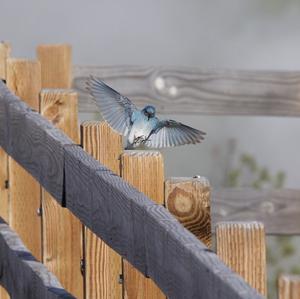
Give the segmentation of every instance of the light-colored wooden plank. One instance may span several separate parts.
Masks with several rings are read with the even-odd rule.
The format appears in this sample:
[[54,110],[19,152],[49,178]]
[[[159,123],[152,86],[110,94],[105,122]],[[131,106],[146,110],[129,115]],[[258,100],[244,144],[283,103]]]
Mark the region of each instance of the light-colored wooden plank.
[[165,183],[165,201],[167,209],[190,231],[198,237],[206,246],[211,247],[211,226],[210,203],[210,186],[208,180],[203,177],[188,178],[178,177],[179,178],[174,177],[166,180]]
[[91,100],[85,87],[87,78],[91,75],[97,76],[124,95],[130,98],[140,107],[150,104],[155,105],[158,113],[167,114],[238,115],[300,116],[300,71],[251,71],[202,69],[185,67],[155,66],[74,66],[73,71],[73,86],[79,93],[80,99],[79,112],[94,112],[96,108],[95,103]]
[[8,157],[4,150],[0,147],[0,217],[2,217],[7,223],[9,220],[9,202],[8,175]]
[[[9,204],[8,183],[8,157],[4,150],[0,147],[0,215],[7,223],[9,216]],[[0,79],[6,80],[6,61],[10,54],[11,49],[9,44],[4,42],[0,42]],[[6,290],[0,285],[0,299],[9,299],[10,297]]]
[[[2,148],[0,148],[0,215],[7,223],[9,220],[9,204],[8,173],[8,156]],[[0,42],[0,79],[6,80],[6,68],[7,58],[9,57],[11,49],[9,44],[4,42]],[[0,285],[0,299],[9,299],[10,297],[6,290]]]
[[278,285],[278,293],[279,299],[300,299],[300,276],[298,275],[291,275],[283,274],[279,276]]
[[0,287],[0,299],[9,299],[10,297],[8,293],[5,288],[4,289],[1,285]]
[[[127,151],[122,155],[121,162],[121,170],[122,178],[131,184],[140,191],[145,194],[154,201],[159,204],[164,204],[164,167],[162,154],[156,151]],[[128,262],[124,261],[124,286],[125,298],[131,299],[142,298],[146,299],[151,298],[165,298],[165,296],[155,283],[149,279],[144,277],[141,273],[132,267]]]
[[216,236],[217,254],[223,262],[233,270],[242,276],[245,280],[247,282],[260,293],[265,296],[267,295],[266,282],[266,249],[264,227],[262,223],[256,222],[223,222],[217,224],[216,231]]
[[74,142],[78,144],[79,140],[78,112],[78,98],[77,93],[72,90],[60,89],[42,89],[40,96],[40,111],[41,115],[51,121],[57,128],[61,130],[71,138]]
[[[118,299],[122,298],[122,284],[120,284],[119,279],[122,272],[122,261],[120,256],[114,250],[109,247],[99,238],[87,228],[85,228],[85,255],[86,265],[85,272],[86,298],[103,299]],[[120,176],[120,156],[123,149],[122,136],[113,131],[106,122],[90,121],[86,121],[81,126],[81,135],[83,148],[96,159]]]
[[38,111],[39,109],[39,94],[41,90],[41,66],[39,61],[34,60],[11,58],[7,59],[7,85],[10,90],[18,96],[24,101],[32,108]]
[[267,234],[300,234],[300,190],[292,189],[264,190],[256,190],[248,188],[223,188],[225,189],[213,190],[212,193],[212,204],[214,208],[212,210],[212,223],[215,224],[221,221],[258,221],[264,223],[265,230]]
[[[9,158],[9,174],[10,196],[10,200],[9,223],[14,230],[20,235],[24,243],[38,260],[41,260],[41,219],[36,212],[40,207],[40,197],[41,195],[40,186],[32,176],[16,162],[11,158]],[[41,89],[41,72],[40,63],[34,60],[18,59],[9,58],[7,61],[7,84],[8,88],[34,109],[38,111],[39,107],[39,93]]]
[[[80,269],[80,264],[82,257],[82,226],[79,220],[68,210],[59,206],[57,202],[52,198],[50,194],[43,190],[42,202],[43,214],[43,261],[50,271],[56,275],[62,284],[64,288],[73,294],[78,298],[83,298],[83,278]],[[77,94],[69,90],[42,89],[40,99],[41,114],[53,123],[58,128],[64,131],[75,143],[79,143],[78,113],[77,115]]]
[[[9,222],[9,194],[8,187],[9,189],[8,182],[8,156],[1,147],[0,149],[0,216],[7,222]],[[10,55],[11,49],[10,44],[6,42],[0,42],[0,79],[6,80],[7,66],[6,68],[7,60]],[[5,296],[5,289],[3,292],[0,287],[0,294],[2,294],[1,298]]]
[[39,45],[37,48],[37,57],[41,63],[42,71],[42,88],[65,88],[67,89],[71,87],[72,73],[72,49],[70,45],[66,44],[47,44],[43,45]]
[[7,72],[7,60],[10,56],[11,51],[11,47],[9,43],[7,42],[1,42],[0,40],[0,79],[5,80],[6,80]]

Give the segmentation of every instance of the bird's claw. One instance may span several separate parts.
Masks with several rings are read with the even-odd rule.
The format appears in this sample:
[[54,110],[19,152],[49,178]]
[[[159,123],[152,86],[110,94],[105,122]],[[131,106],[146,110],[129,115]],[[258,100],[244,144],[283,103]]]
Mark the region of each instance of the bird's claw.
[[140,144],[146,141],[146,138],[143,136],[138,136],[140,137],[136,137],[134,140],[133,145]]

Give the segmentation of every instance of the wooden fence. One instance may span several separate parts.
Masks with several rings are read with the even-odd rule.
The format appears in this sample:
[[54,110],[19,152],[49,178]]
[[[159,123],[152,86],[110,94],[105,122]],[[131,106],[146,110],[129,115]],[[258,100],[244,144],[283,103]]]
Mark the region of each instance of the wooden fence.
[[[1,271],[0,284],[4,286],[13,298],[72,298],[43,266],[35,261],[33,266],[24,261],[29,256],[28,249],[56,275],[64,288],[78,298],[206,298],[263,298],[259,293],[266,296],[265,242],[263,224],[255,222],[234,222],[218,223],[216,231],[218,256],[209,249],[211,245],[210,185],[203,177],[164,179],[163,156],[157,151],[122,151],[122,138],[112,131],[105,122],[83,122],[79,135],[77,115],[77,94],[70,89],[71,79],[71,48],[67,45],[39,46],[37,50],[38,61],[9,59],[9,45],[0,44],[0,77],[6,80],[7,86],[0,81],[0,187],[0,214],[21,237],[26,246],[22,245],[15,234],[4,223],[0,230],[0,267],[10,271]],[[18,247],[12,247],[6,237],[8,231],[13,235]],[[237,274],[225,266],[223,262],[243,277],[251,287]],[[1,289],[0,298],[8,298]],[[255,264],[248,263],[255,256]],[[27,252],[24,256],[17,251]],[[185,229],[178,220],[189,230]]]

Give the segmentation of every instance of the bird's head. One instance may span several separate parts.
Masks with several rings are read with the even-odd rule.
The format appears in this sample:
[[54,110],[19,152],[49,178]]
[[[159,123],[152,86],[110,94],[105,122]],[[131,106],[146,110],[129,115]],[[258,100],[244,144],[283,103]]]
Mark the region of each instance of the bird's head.
[[144,114],[144,115],[148,117],[148,121],[151,118],[155,117],[155,113],[156,111],[154,106],[152,106],[148,105],[147,107],[146,105],[142,111]]

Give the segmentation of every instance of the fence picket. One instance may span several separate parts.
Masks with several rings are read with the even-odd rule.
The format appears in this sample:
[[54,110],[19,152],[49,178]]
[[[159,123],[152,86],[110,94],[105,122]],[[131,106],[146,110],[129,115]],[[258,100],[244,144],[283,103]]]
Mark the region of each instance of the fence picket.
[[279,276],[278,285],[278,293],[279,299],[300,299],[300,275],[289,275],[283,274]]
[[[127,151],[122,155],[121,164],[121,168],[122,178],[131,184],[158,204],[164,204],[164,168],[162,155],[158,152],[152,151]],[[165,296],[151,279],[146,278],[126,261],[124,261],[124,286],[125,298],[131,299],[134,298],[165,298]]]
[[[8,156],[4,150],[0,146],[0,215],[7,223],[9,216],[9,196],[8,175]],[[6,80],[7,67],[6,69],[7,59],[9,58],[11,50],[10,44],[6,42],[0,42],[0,80]],[[0,299],[5,299],[10,298],[8,294],[4,288],[0,286]]]
[[8,222],[9,214],[9,202],[8,181],[8,157],[4,150],[0,147],[0,217],[1,217],[7,222]]
[[[7,222],[8,222],[9,214],[8,207],[9,209],[8,178],[8,156],[2,148],[0,146],[0,217],[1,217]],[[0,42],[0,79],[6,80],[6,61],[10,54],[10,46],[9,44],[4,42]]]
[[233,270],[242,276],[245,280],[247,282],[260,293],[265,296],[267,295],[266,282],[266,248],[264,227],[262,223],[256,222],[222,222],[217,224],[216,229],[216,236],[217,254],[223,262]]
[[[103,299],[118,299],[122,298],[122,284],[120,284],[119,280],[122,270],[121,257],[112,249],[108,246],[89,229],[85,227],[85,257],[86,263],[85,272],[86,298]],[[96,159],[109,168],[118,175],[120,174],[120,156],[122,152],[122,137],[111,129],[106,122],[92,121],[86,121],[81,126],[81,141],[84,149]]]
[[[50,194],[43,189],[42,196],[43,220],[43,263],[57,276],[64,288],[73,294],[78,298],[83,298],[83,280],[80,269],[80,264],[82,257],[82,226],[79,220],[69,211],[61,206],[54,200]],[[74,91],[67,90],[43,89],[40,95],[40,111],[42,115],[53,123],[58,128],[65,132],[75,143],[79,143],[79,137],[77,105],[77,95]]]
[[72,49],[70,45],[66,44],[51,44],[47,45],[39,45],[37,48],[37,57],[41,63],[42,71],[42,88],[60,88],[67,89],[71,88],[72,70]]
[[11,51],[11,47],[9,43],[0,41],[0,80],[6,80],[7,74],[7,60],[10,56]]
[[188,178],[177,178],[170,178],[165,181],[165,200],[167,209],[190,231],[198,237],[206,246],[211,247],[211,240],[212,236],[211,229],[210,200],[210,186],[208,180],[202,177]]
[[[37,211],[40,207],[40,199],[41,193],[39,183],[23,168],[13,159],[9,157],[9,170],[10,200],[9,224],[20,236],[24,243],[38,260],[41,260],[41,218],[37,215]],[[7,85],[9,89],[23,100],[32,108],[39,111],[39,95],[41,88],[41,71],[40,62],[22,59],[13,59],[11,58],[7,60]]]

